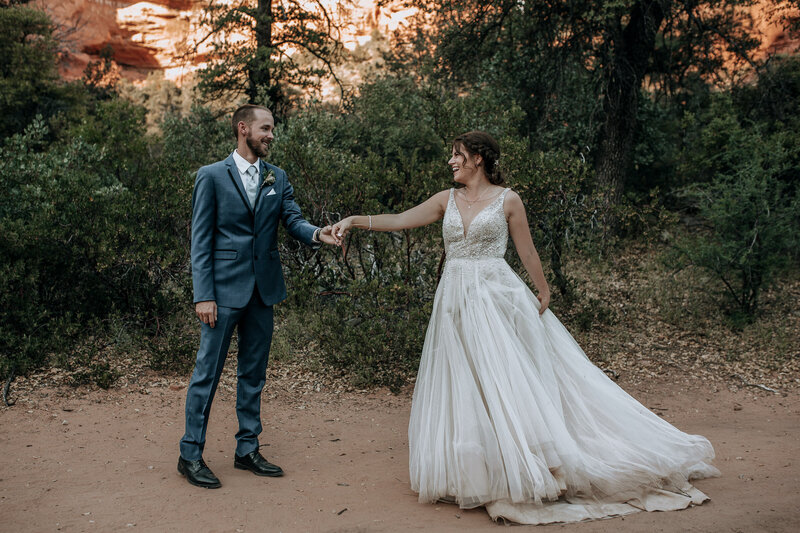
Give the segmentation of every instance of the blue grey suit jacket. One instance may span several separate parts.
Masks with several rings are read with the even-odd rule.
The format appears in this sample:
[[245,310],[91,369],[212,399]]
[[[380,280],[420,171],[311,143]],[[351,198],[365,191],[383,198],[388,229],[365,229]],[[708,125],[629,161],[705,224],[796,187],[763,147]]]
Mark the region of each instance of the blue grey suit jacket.
[[260,187],[253,210],[250,205],[232,154],[225,160],[200,168],[197,174],[192,199],[191,255],[194,302],[215,300],[217,305],[235,308],[246,307],[256,287],[265,305],[272,305],[286,298],[286,291],[277,244],[278,224],[279,220],[294,238],[315,248],[312,238],[317,227],[305,221],[293,196],[293,189],[283,169],[260,161],[262,180],[272,171],[276,179],[274,185]]

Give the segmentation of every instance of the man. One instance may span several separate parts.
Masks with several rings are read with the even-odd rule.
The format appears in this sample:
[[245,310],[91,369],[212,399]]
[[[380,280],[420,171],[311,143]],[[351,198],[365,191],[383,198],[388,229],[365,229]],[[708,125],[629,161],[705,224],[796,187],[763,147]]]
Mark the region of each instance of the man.
[[277,245],[278,222],[282,223],[292,237],[312,247],[318,247],[320,242],[335,244],[329,226],[321,229],[304,220],[293,196],[293,189],[283,170],[259,160],[267,155],[270,144],[274,138],[274,119],[268,108],[247,104],[233,113],[232,127],[238,143],[235,151],[225,160],[201,168],[197,174],[192,200],[191,256],[195,310],[201,322],[201,340],[192,377],[187,391],[185,434],[181,440],[178,470],[193,485],[216,489],[222,485],[202,459],[210,409],[227,353],[234,327],[238,327],[239,342],[236,409],[239,425],[234,463],[236,468],[249,470],[257,475],[277,477],[283,475],[281,468],[268,462],[259,452],[258,436],[261,432],[260,404],[273,328],[273,305],[286,298],[286,292]]

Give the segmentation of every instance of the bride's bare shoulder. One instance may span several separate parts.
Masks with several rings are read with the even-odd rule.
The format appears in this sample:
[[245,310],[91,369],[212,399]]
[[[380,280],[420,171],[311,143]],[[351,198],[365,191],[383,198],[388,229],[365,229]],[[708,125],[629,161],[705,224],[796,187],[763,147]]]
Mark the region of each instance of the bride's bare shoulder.
[[506,213],[510,214],[521,209],[524,213],[524,205],[522,200],[518,193],[513,190],[509,188],[505,195],[503,206]]
[[522,202],[521,198],[517,192],[510,188],[509,187],[505,195],[505,201],[506,203],[510,201],[515,202]]
[[447,189],[439,192],[435,194],[430,198],[433,200],[439,205],[446,206],[449,200],[450,193],[451,189]]

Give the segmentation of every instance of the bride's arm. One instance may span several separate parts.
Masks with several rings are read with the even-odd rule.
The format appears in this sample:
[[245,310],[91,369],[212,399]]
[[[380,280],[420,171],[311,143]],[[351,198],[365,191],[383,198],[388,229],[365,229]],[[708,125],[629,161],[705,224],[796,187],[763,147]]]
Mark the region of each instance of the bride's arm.
[[340,238],[344,237],[352,228],[360,228],[375,231],[396,231],[420,227],[435,222],[443,217],[449,197],[449,190],[445,190],[434,195],[424,202],[399,214],[359,215],[347,217],[334,225],[332,230],[334,235]]
[[525,268],[533,282],[538,293],[537,297],[541,304],[540,315],[549,307],[550,291],[543,270],[540,258],[534,246],[523,203],[518,194],[513,191],[509,191],[506,196],[504,206],[508,222],[509,232],[514,243],[518,254]]

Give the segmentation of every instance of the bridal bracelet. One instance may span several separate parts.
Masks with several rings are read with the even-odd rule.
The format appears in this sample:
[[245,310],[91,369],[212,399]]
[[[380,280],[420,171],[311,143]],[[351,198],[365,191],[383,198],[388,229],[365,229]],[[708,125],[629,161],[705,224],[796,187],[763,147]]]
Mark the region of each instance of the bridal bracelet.
[[371,231],[372,227],[372,219],[371,215],[368,215],[369,223],[368,231]]

